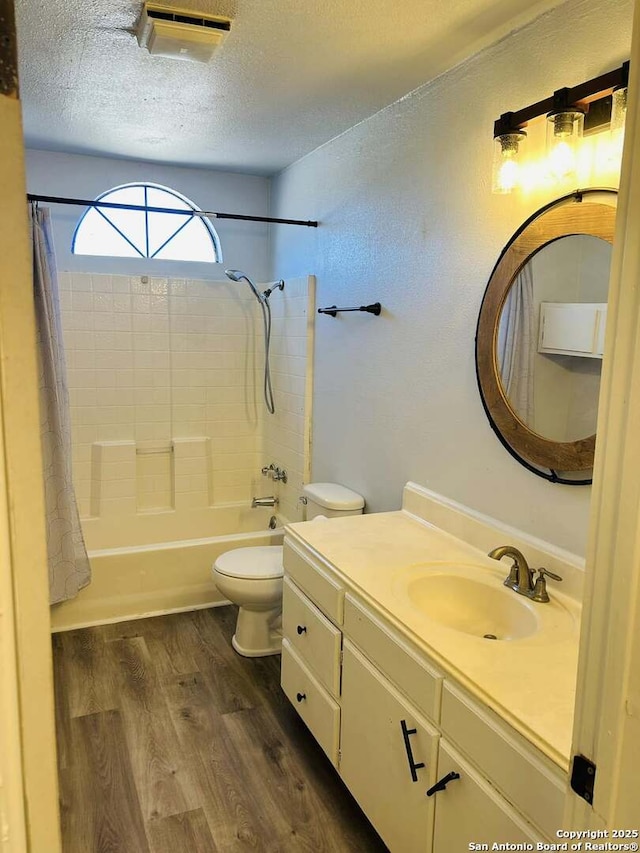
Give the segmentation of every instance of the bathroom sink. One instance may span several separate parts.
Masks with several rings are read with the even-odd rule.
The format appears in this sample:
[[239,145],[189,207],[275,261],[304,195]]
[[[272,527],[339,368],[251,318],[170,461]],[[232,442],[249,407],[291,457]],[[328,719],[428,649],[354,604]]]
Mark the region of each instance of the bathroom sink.
[[534,605],[527,600],[508,589],[490,575],[486,579],[474,579],[465,574],[460,574],[454,571],[433,571],[411,579],[406,586],[406,595],[411,605],[430,619],[458,632],[492,640],[510,640],[528,638],[538,632],[539,622]]
[[411,613],[420,620],[419,632],[425,630],[425,618],[435,627],[446,629],[450,637],[466,637],[470,640],[527,641],[539,645],[553,644],[576,636],[579,630],[580,610],[553,589],[550,602],[544,603],[534,602],[504,586],[505,573],[503,565],[496,563],[496,569],[488,563],[464,564],[451,561],[434,561],[410,565],[396,571],[391,583],[390,591],[400,609],[397,613],[399,618],[412,621]]

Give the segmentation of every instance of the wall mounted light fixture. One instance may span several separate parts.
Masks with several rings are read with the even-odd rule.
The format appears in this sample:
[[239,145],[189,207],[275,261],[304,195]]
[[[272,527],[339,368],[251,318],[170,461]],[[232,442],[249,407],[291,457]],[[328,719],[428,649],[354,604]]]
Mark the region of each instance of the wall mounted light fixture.
[[585,120],[589,122],[590,105],[611,95],[611,111],[607,114],[604,124],[610,121],[610,131],[621,151],[624,128],[629,70],[629,62],[625,62],[621,67],[577,86],[559,89],[550,97],[515,112],[504,113],[494,124],[494,150],[492,188],[495,193],[509,193],[518,187],[523,143],[527,135],[524,129],[530,121],[544,115],[547,120],[547,161],[550,174],[557,180],[571,179],[575,174],[579,141],[582,137]]
[[575,177],[579,141],[583,135],[583,127],[586,108],[571,104],[569,90],[565,88],[553,93],[554,107],[547,115],[546,149],[549,171],[554,179],[561,180]]
[[627,109],[627,95],[628,89],[627,84],[614,88],[612,95],[612,102],[610,128],[613,155],[620,157],[622,152]]
[[525,143],[527,135],[525,131],[511,126],[509,118],[512,114],[506,114],[496,122],[494,130],[494,157],[493,162],[492,185],[493,192],[505,194],[509,193],[518,186],[522,149]]

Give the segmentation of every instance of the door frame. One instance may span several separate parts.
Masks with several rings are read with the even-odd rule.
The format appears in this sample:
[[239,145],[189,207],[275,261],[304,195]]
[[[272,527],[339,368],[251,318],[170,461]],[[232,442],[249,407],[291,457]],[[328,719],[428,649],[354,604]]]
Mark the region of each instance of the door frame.
[[0,0],[0,21],[7,38],[0,45],[3,75],[0,84],[0,183],[3,189],[0,207],[0,419],[2,425],[0,455],[0,531],[2,535],[0,601],[3,625],[0,652],[3,667],[0,700],[1,738],[10,742],[10,752],[2,756],[4,799],[0,801],[7,827],[2,840],[2,852],[59,853],[60,845],[48,581],[38,395],[38,377],[30,244],[27,214],[23,135],[17,85],[16,43],[13,0]]
[[[628,118],[614,247],[605,358],[598,426],[573,747],[597,762],[593,808],[570,791],[567,797],[564,824],[570,828],[632,828],[637,816],[637,768],[640,757],[640,384],[640,159],[640,101],[640,0],[636,0]],[[0,410],[3,428],[0,452],[0,529],[9,548],[0,553],[9,570],[0,588],[3,624],[0,640],[0,660],[7,663],[0,686],[1,737],[13,745],[10,753],[3,754],[2,770],[9,773],[0,807],[9,824],[9,836],[2,841],[4,853],[27,849],[33,853],[60,853],[52,668],[37,385],[35,331],[28,232],[25,201],[24,150],[17,90],[0,92],[0,179],[4,192],[0,209]],[[13,24],[13,0],[0,0],[0,18]]]
[[640,233],[640,47],[640,0],[636,0],[631,55],[631,72],[623,160],[608,304],[608,312],[591,506],[572,755],[582,754],[596,764],[595,785],[592,805],[570,790],[566,799],[565,828],[637,829],[640,810],[637,777],[640,754]]

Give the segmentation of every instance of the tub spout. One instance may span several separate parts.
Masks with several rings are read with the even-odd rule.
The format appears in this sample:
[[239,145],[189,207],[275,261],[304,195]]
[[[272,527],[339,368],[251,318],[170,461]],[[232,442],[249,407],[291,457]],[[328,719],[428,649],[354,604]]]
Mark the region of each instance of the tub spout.
[[266,497],[254,497],[251,504],[252,508],[265,507],[274,507],[278,505],[279,501],[277,497],[273,496]]

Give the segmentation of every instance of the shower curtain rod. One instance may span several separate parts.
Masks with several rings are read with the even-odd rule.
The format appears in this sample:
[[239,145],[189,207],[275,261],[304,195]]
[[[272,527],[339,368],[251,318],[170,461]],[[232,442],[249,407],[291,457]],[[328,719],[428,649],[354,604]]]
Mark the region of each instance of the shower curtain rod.
[[225,219],[262,222],[276,224],[282,224],[297,225],[309,227],[318,227],[318,222],[310,220],[306,221],[300,220],[248,215],[244,215],[209,211],[189,210],[147,206],[91,200],[42,195],[27,193],[28,202],[40,202],[98,208],[96,207],[129,210],[137,210],[145,212],[178,214],[203,217],[214,219]]

